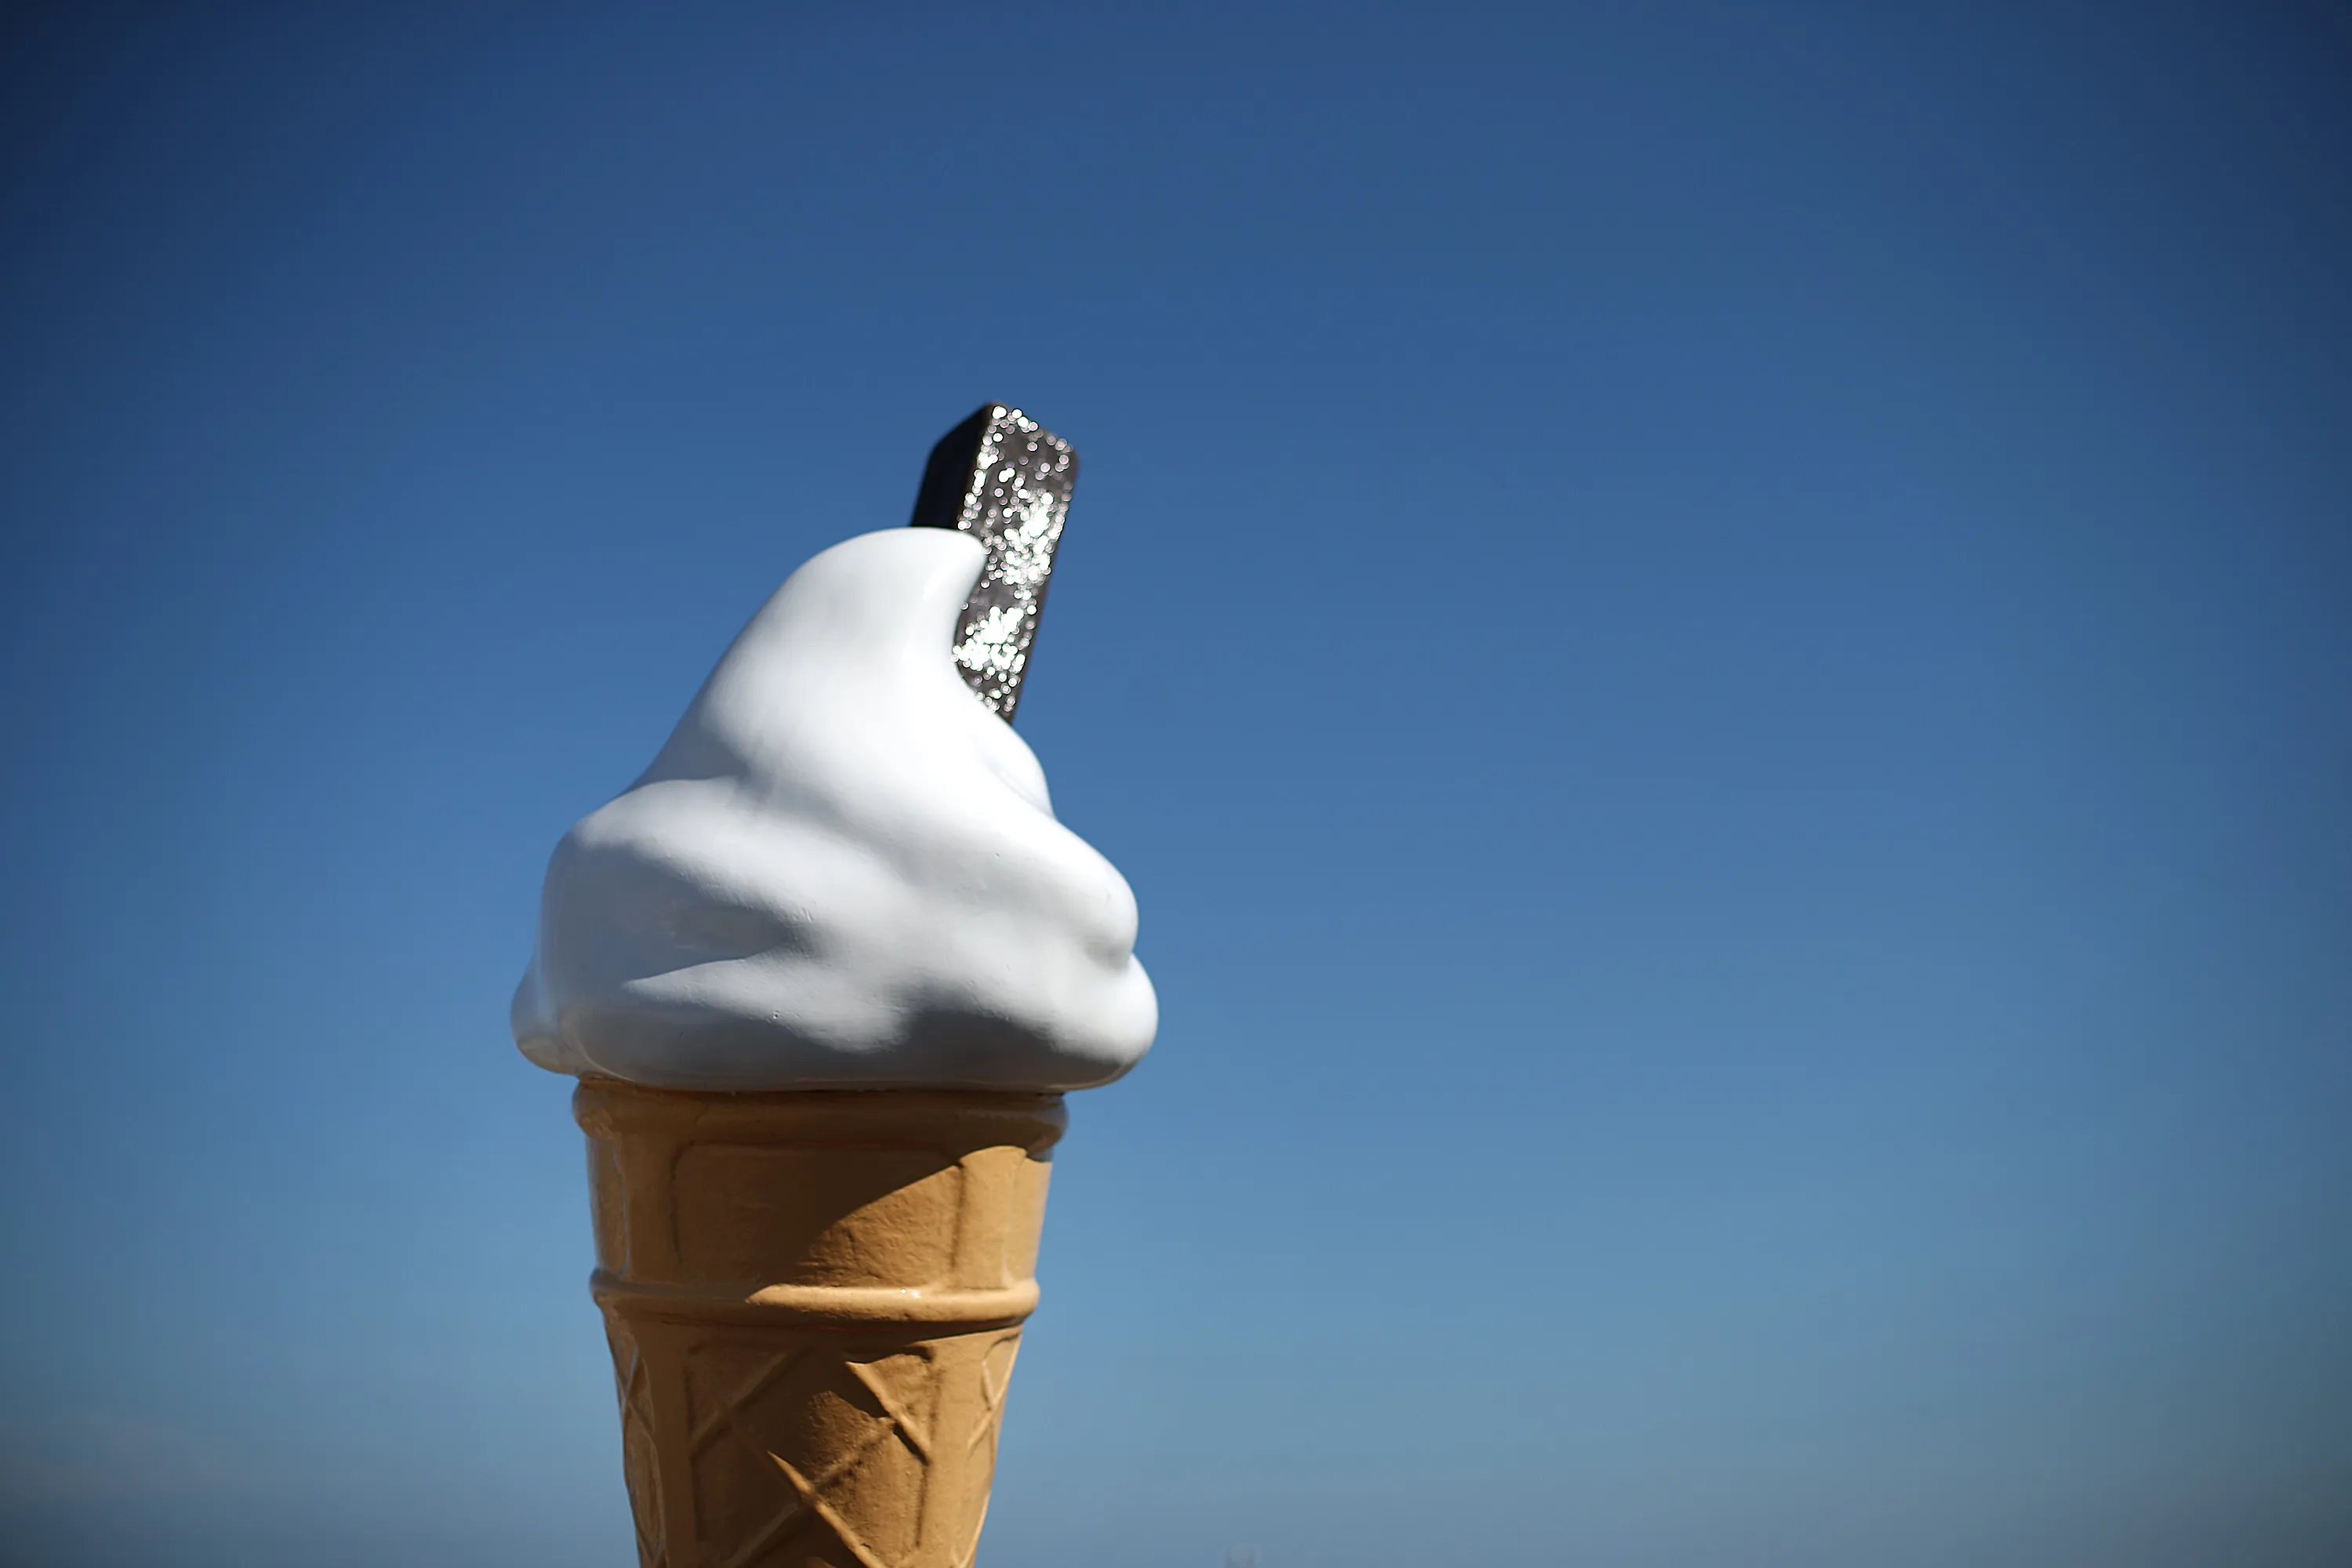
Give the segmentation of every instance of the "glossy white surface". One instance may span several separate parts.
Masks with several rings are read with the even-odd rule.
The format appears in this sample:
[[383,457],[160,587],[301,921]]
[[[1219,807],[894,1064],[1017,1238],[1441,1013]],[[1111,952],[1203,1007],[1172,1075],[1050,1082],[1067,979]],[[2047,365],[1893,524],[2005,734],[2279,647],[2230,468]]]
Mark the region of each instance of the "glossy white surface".
[[575,825],[556,847],[544,883],[537,951],[513,1003],[514,1035],[530,1059],[558,1072],[594,1071],[653,1086],[730,1090],[816,1087],[1081,1088],[1118,1078],[1146,1052],[1157,1028],[1156,997],[1131,950],[1138,918],[1132,893],[1114,867],[1053,817],[1042,767],[1023,740],[972,695],[950,659],[954,623],[984,559],[979,543],[950,530],[899,529],[849,539],[803,565],[732,644],[651,766],[626,793]]

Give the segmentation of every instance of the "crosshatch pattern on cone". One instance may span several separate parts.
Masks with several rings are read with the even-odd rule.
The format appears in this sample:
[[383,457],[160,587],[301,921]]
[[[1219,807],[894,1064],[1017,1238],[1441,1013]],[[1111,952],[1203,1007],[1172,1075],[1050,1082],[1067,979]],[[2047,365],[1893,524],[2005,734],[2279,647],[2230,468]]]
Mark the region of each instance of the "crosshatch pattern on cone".
[[645,1568],[969,1568],[985,1512],[998,1431],[1022,1323],[1037,1300],[1034,1273],[1053,1145],[1066,1123],[1059,1095],[900,1091],[706,1095],[667,1092],[589,1078],[575,1094],[575,1112],[587,1133],[599,1266],[591,1283],[606,1321],[622,1407],[625,1463]]

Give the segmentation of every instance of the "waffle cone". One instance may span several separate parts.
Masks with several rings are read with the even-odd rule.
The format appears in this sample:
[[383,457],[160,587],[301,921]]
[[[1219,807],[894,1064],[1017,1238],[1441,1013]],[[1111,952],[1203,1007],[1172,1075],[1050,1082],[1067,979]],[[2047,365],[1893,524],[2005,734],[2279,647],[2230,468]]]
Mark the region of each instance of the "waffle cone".
[[655,1090],[589,1078],[575,1093],[574,1110],[587,1134],[598,1264],[591,1287],[605,1319],[620,1396],[625,1466],[644,1568],[969,1568],[986,1509],[1003,1398],[1024,1322],[1037,1300],[1034,1271],[1053,1144],[1066,1123],[1059,1095],[898,1090],[721,1095]]

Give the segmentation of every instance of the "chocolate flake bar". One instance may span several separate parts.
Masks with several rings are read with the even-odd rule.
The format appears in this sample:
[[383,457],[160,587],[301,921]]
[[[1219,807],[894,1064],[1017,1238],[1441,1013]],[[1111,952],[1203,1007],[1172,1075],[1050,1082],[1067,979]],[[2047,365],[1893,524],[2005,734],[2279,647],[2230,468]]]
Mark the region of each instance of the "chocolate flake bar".
[[986,547],[986,563],[959,620],[952,653],[966,681],[987,706],[1010,723],[1013,719],[1077,471],[1077,457],[1072,447],[1013,407],[990,403],[942,437],[929,455],[910,525],[955,529],[972,534]]

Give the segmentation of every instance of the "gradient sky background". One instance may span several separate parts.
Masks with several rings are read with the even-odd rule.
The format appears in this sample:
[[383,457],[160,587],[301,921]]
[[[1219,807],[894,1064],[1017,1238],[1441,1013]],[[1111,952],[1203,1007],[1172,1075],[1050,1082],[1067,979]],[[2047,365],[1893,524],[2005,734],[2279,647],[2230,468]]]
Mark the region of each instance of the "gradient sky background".
[[1078,445],[1086,468],[1022,719],[1066,816],[1134,882],[1165,1026],[1142,1069],[1075,1102],[982,1568],[1213,1568],[1246,1543],[1272,1568],[1556,1562],[1664,1568],[2315,1568],[2352,1561],[2352,37],[2326,6],[175,7],[13,7],[0,56],[5,245],[7,1134],[0,1142],[0,1559],[23,1563],[624,1568],[632,1557],[567,1084],[522,1062],[504,1022],[553,840],[642,768],[733,631],[794,564],[840,537],[903,521],[929,443],[983,398],[1016,400]]

